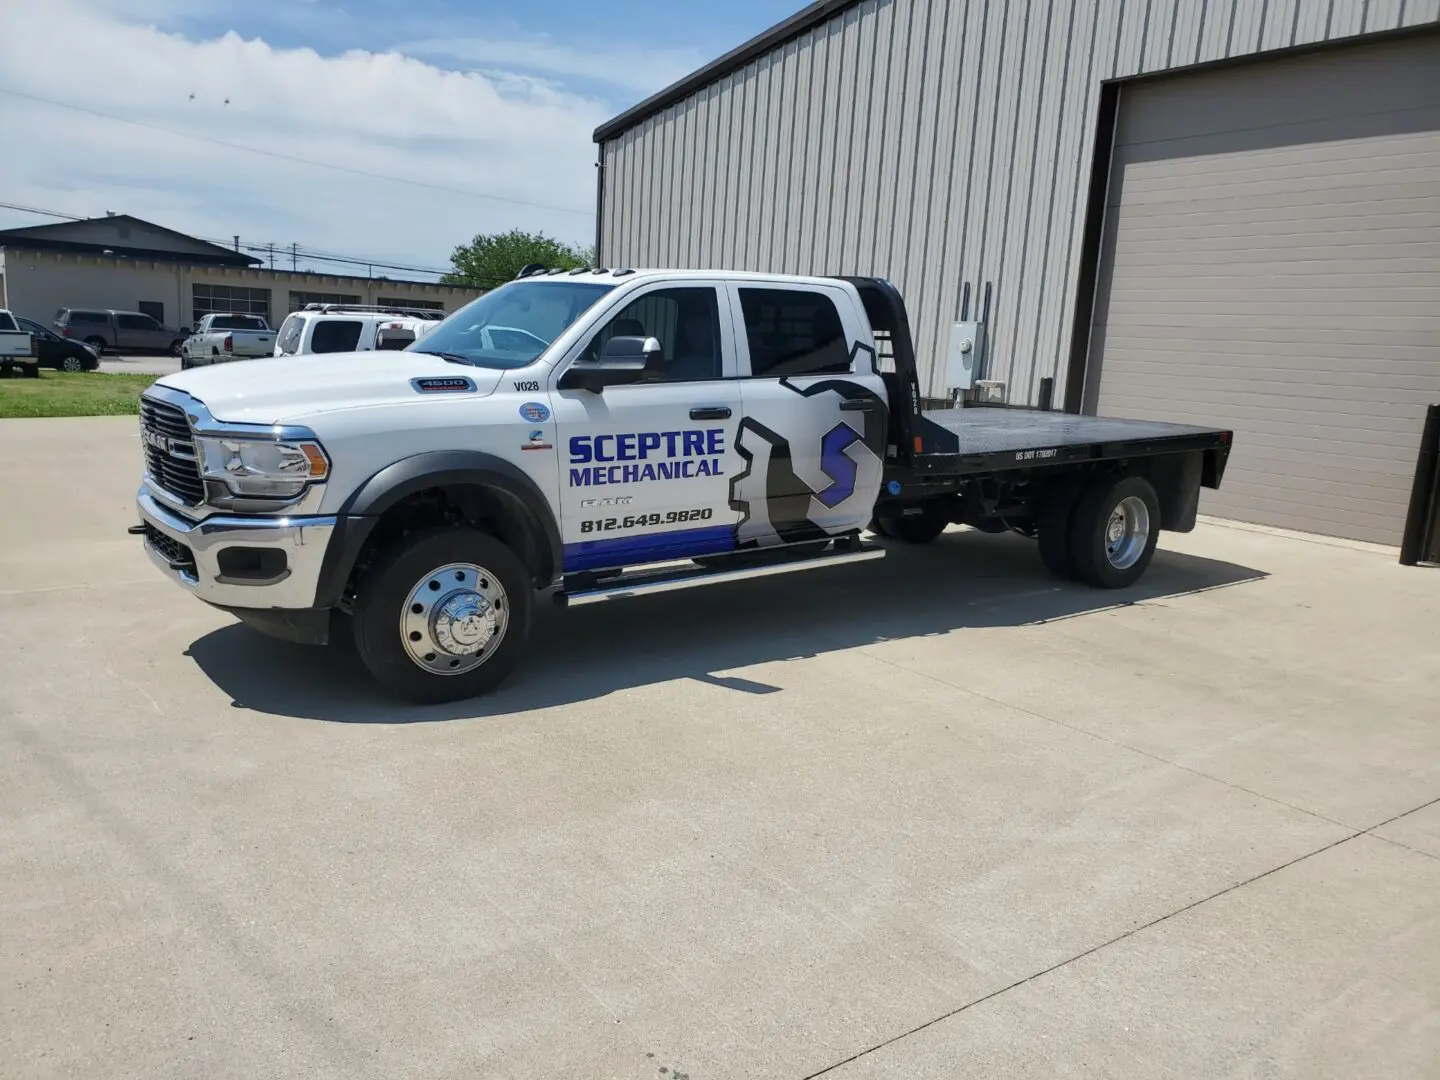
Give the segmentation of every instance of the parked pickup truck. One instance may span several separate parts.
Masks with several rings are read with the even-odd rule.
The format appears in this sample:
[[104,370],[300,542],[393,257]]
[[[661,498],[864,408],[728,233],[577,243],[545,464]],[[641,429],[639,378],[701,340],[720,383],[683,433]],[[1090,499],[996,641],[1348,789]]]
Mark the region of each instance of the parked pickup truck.
[[[372,675],[391,693],[422,702],[478,695],[499,683],[523,654],[538,593],[571,606],[877,559],[887,550],[864,536],[872,522],[883,537],[916,544],[935,539],[950,522],[1035,537],[1043,565],[1063,577],[1106,589],[1129,586],[1149,565],[1160,529],[1192,530],[1201,488],[1220,485],[1232,433],[1208,428],[1011,409],[922,409],[907,315],[900,293],[884,279],[797,277],[727,272],[594,270],[528,276],[493,290],[446,319],[408,349],[267,362],[166,376],[140,400],[145,460],[135,531],[158,567],[189,592],[273,636],[316,645],[349,634]],[[496,338],[492,326],[525,331]]]
[[252,359],[272,356],[277,333],[270,329],[266,320],[261,316],[238,314],[208,314],[201,319],[194,332],[184,343],[181,353],[182,370],[226,362],[237,359]]
[[12,368],[18,366],[27,377],[39,377],[39,359],[34,339],[31,333],[20,326],[9,310],[0,309],[0,376],[8,375]]

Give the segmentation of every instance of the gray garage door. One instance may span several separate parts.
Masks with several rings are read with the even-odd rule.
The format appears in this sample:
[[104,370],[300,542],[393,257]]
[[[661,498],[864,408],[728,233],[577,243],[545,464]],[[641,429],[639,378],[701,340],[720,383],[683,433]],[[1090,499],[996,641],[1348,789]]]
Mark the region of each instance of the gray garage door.
[[1394,545],[1400,542],[1426,404],[1440,401],[1440,38],[1431,36],[1320,53],[1123,87],[1086,391],[1088,407],[1102,414],[1233,426],[1237,441],[1222,492],[1206,492],[1203,513]]

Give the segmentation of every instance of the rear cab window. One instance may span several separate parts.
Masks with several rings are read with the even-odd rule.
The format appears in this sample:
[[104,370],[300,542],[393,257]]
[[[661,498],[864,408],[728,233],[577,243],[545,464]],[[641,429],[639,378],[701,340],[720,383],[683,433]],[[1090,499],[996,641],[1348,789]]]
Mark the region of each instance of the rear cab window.
[[833,299],[822,291],[740,286],[737,290],[744,324],[752,377],[771,378],[850,373],[852,363],[843,322]]

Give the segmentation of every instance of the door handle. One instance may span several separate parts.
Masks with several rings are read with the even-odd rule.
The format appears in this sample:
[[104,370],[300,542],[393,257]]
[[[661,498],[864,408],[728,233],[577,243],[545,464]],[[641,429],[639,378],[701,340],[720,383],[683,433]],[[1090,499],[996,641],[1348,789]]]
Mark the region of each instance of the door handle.
[[879,406],[879,402],[872,399],[843,399],[839,406],[840,411],[873,411]]
[[698,420],[728,419],[732,414],[731,408],[724,406],[714,407],[695,407],[690,410],[689,415],[691,419]]

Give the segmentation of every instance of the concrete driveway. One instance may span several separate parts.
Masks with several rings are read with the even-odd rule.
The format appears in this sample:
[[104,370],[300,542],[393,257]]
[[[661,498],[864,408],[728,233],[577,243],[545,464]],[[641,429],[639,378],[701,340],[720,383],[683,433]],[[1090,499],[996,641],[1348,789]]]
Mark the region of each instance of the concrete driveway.
[[1053,583],[1024,541],[959,531],[876,564],[541,616],[534,657],[498,695],[460,706],[409,709],[375,697],[349,653],[271,644],[164,583],[126,534],[139,454],[131,418],[0,423],[6,513],[0,520],[0,1060],[5,1077],[538,1077],[552,1078],[1061,1077],[1434,1077],[1440,1056],[1440,574],[1396,566],[1393,554],[1212,525],[1166,541],[1142,587],[1123,596]]

